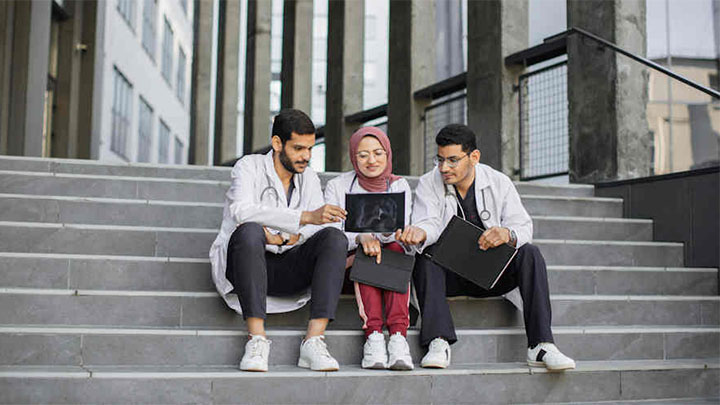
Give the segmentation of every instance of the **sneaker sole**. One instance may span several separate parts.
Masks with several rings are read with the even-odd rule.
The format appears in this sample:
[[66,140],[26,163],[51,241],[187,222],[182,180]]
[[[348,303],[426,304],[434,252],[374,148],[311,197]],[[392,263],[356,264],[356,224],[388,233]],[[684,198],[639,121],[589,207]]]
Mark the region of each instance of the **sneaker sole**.
[[309,369],[313,371],[319,371],[323,372],[334,371],[338,371],[339,367],[316,368],[312,368],[309,362],[306,361],[302,359],[299,359],[297,366],[303,368]]
[[389,369],[399,371],[413,370],[414,368],[413,364],[408,364],[401,360],[397,360],[394,364],[390,365]]
[[530,361],[528,359],[527,364],[532,367],[536,367],[545,368],[550,371],[562,371],[566,370],[575,369],[575,364],[571,364],[554,367],[552,368],[547,366],[544,362]]
[[443,369],[447,368],[447,365],[439,364],[422,364],[423,369],[424,368],[428,368]]
[[245,368],[247,369],[240,368],[241,371],[252,372],[267,372],[268,370],[269,369],[255,368]]
[[362,368],[365,369],[383,369],[383,370],[387,368],[385,363],[381,362],[367,363],[363,362],[362,364]]

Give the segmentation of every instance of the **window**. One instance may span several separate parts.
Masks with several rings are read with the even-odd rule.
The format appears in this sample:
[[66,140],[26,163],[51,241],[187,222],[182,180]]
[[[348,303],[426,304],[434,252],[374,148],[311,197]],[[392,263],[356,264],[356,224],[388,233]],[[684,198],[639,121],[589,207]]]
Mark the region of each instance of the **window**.
[[169,21],[165,17],[164,24],[163,49],[162,50],[162,74],[168,83],[170,83],[171,77],[173,57],[173,51],[174,35],[171,27]]
[[152,132],[153,110],[147,102],[140,96],[139,109],[138,142],[138,156],[137,158],[138,162],[150,162],[150,151],[152,140]]
[[158,148],[158,163],[168,163],[168,153],[170,138],[170,128],[160,119],[159,141]]
[[123,18],[129,25],[134,30],[134,26],[135,0],[117,0],[117,9]]
[[114,68],[114,85],[112,113],[112,121],[111,150],[127,160],[127,139],[130,127],[132,102],[132,86],[117,68]]
[[143,47],[151,58],[151,59],[155,60],[156,54],[156,31],[157,9],[157,0],[145,0],[143,12],[143,20],[142,43]]
[[182,48],[179,48],[179,53],[177,69],[177,73],[176,94],[181,103],[181,104],[185,105],[185,94],[186,72],[186,56]]
[[183,164],[184,152],[184,146],[181,140],[176,136],[175,139],[174,160],[175,164]]

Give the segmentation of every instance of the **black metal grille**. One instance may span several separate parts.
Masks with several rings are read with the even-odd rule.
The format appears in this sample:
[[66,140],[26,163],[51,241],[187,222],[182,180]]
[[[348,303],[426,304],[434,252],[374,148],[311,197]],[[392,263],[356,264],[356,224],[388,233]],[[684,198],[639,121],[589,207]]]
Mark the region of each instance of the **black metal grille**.
[[432,169],[434,165],[433,158],[436,154],[436,149],[435,138],[438,132],[445,126],[452,123],[461,124],[466,124],[466,115],[467,106],[466,93],[462,93],[448,96],[434,101],[434,103],[425,109],[424,118],[424,171],[426,172]]
[[565,61],[520,76],[519,81],[520,137],[520,176],[522,180],[529,180],[555,176],[568,173],[568,161],[569,157],[568,138],[567,62]]

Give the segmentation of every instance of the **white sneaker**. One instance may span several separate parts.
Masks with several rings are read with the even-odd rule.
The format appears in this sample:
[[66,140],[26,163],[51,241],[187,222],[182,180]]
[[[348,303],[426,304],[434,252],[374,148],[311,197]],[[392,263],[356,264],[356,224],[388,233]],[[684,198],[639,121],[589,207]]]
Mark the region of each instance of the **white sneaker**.
[[363,351],[362,368],[369,369],[383,369],[387,368],[387,353],[385,343],[384,334],[375,331],[370,335],[369,335],[363,347]]
[[314,371],[335,371],[339,370],[339,363],[330,354],[327,349],[327,345],[324,340],[324,336],[314,336],[302,342],[300,348],[300,357],[298,361],[298,367],[308,368]]
[[421,361],[421,366],[425,368],[446,368],[449,366],[451,358],[451,352],[449,343],[445,340],[441,338],[435,338],[430,343],[428,351]]
[[269,352],[271,341],[260,335],[255,335],[245,344],[245,351],[239,366],[240,370],[247,371],[254,371],[263,372],[268,371],[268,366]]
[[556,371],[560,371],[570,369],[574,369],[576,365],[574,360],[561,353],[557,347],[552,343],[540,343],[533,348],[529,348],[527,354],[527,365],[535,367],[545,367],[549,370]]
[[398,332],[391,336],[388,345],[389,360],[388,363],[391,370],[413,370],[414,366],[412,360],[410,349],[405,337],[399,332]]

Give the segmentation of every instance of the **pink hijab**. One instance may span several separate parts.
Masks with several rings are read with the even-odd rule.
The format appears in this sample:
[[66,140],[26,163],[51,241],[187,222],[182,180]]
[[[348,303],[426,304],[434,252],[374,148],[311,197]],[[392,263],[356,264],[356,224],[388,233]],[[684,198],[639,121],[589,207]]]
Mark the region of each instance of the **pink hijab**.
[[[349,146],[350,158],[360,184],[362,188],[370,192],[385,192],[387,188],[388,180],[390,184],[402,177],[392,174],[392,151],[389,139],[385,133],[380,129],[376,127],[361,127],[350,138]],[[359,169],[356,155],[359,143],[366,136],[372,136],[376,138],[387,153],[387,164],[385,169],[379,176],[372,178],[368,177],[361,173]]]

